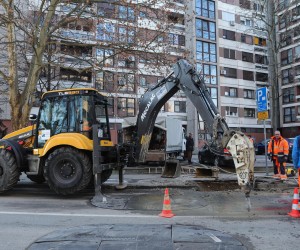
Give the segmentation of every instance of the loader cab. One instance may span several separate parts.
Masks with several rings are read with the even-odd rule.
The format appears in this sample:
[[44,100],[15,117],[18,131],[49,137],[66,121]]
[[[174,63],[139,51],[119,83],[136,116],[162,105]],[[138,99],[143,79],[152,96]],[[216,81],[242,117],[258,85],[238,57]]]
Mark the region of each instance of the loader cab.
[[37,121],[37,147],[39,148],[43,147],[46,142],[50,137],[63,133],[80,133],[92,140],[92,125],[98,124],[103,132],[101,137],[110,140],[109,122],[107,112],[107,104],[106,97],[102,96],[100,93],[93,89],[68,89],[70,90],[52,91],[48,92],[43,95],[40,109]]

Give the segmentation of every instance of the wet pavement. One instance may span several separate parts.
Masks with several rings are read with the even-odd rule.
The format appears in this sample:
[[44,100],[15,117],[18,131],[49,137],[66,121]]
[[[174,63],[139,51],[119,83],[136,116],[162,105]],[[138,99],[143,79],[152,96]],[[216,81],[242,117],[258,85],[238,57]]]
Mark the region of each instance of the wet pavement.
[[26,249],[30,250],[53,249],[61,250],[70,249],[74,250],[77,249],[93,249],[97,250],[112,249],[132,250],[132,249],[155,250],[171,250],[176,249],[181,250],[210,249],[223,249],[242,250],[247,249],[241,242],[229,235],[218,231],[204,228],[199,226],[179,225],[144,225],[127,224],[123,225],[93,225],[71,228],[57,231],[40,238]]
[[[263,217],[275,217],[282,216],[287,217],[287,213],[291,210],[291,204],[293,197],[293,189],[298,186],[296,177],[290,177],[286,182],[273,179],[264,172],[259,171],[255,172],[255,179],[253,189],[251,193],[251,211],[246,210],[248,205],[244,195],[237,184],[237,177],[233,170],[219,170],[217,177],[197,176],[195,169],[199,164],[195,163],[191,165],[183,165],[181,175],[176,178],[161,178],[161,168],[152,166],[141,174],[138,169],[125,169],[126,189],[117,191],[113,188],[118,184],[118,176],[116,172],[103,186],[104,199],[95,206],[101,208],[126,210],[152,216],[159,216],[163,209],[165,188],[169,189],[170,207],[171,211],[177,216],[202,216],[224,218],[232,218],[259,219]],[[199,226],[181,225],[165,225],[111,224],[109,225],[94,225],[82,226],[55,231],[38,239],[26,249],[32,250],[53,249],[173,249],[247,249],[240,241],[227,234]]]

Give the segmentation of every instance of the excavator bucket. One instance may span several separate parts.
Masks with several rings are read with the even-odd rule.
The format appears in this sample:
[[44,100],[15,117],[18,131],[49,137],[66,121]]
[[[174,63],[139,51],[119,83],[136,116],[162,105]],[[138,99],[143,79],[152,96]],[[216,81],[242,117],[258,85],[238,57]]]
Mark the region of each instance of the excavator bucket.
[[164,169],[162,174],[161,177],[166,178],[175,178],[180,176],[181,172],[181,167],[179,163],[179,160],[167,160],[165,163]]

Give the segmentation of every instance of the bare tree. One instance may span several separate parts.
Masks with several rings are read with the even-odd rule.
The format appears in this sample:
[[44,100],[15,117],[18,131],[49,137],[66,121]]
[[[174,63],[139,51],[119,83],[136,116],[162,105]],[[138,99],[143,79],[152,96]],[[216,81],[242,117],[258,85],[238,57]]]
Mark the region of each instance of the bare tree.
[[[172,7],[173,1],[150,0],[138,2],[122,0],[118,1],[96,0],[92,1],[86,0],[77,1],[47,0],[28,1],[14,0],[0,0],[0,7],[3,13],[0,18],[0,24],[3,31],[3,37],[0,37],[0,43],[2,47],[7,49],[7,64],[3,63],[0,69],[0,75],[6,88],[1,89],[9,92],[9,100],[11,108],[11,119],[14,130],[23,127],[27,122],[29,113],[36,97],[36,91],[41,92],[59,87],[59,74],[64,70],[78,76],[91,78],[96,71],[102,71],[109,57],[124,58],[125,65],[130,65],[132,57],[138,55],[146,60],[151,60],[151,54],[155,58],[157,69],[164,69],[170,60],[167,56],[170,52],[169,39],[169,31],[183,15],[179,16],[168,15],[168,11],[162,11],[159,6]],[[124,14],[129,16],[131,10],[136,15],[143,13],[149,17],[141,29],[137,27],[137,22],[130,23],[127,19],[118,18],[117,22],[108,20],[116,13],[108,13],[106,8],[100,9],[104,5],[109,5],[117,8],[126,7]],[[94,41],[97,47],[113,49],[113,53],[104,56],[92,57],[93,47],[86,42],[91,32],[97,33],[99,37]],[[82,37],[75,37],[78,32],[77,27],[86,27],[82,30]],[[113,23],[118,29],[119,33],[109,30]],[[155,26],[155,32],[146,29],[147,25]],[[76,54],[76,47],[82,47],[81,54]],[[134,67],[130,69],[134,72],[140,69]],[[71,63],[66,63],[68,58],[72,58]],[[97,8],[90,8],[93,4],[97,4]],[[75,50],[70,54],[72,45]],[[87,52],[83,57],[83,50]],[[84,38],[84,31],[87,39]],[[108,37],[115,33],[113,37]],[[1,59],[5,61],[5,56]]]
[[[63,1],[55,0],[47,1],[45,0],[37,1],[39,5],[37,5],[31,1],[27,2],[27,6],[23,1],[17,2],[13,0],[6,1],[1,1],[0,4],[3,9],[3,15],[1,15],[2,28],[6,31],[4,41],[7,45],[7,54],[8,60],[7,69],[1,70],[0,73],[5,82],[7,82],[9,87],[9,100],[11,107],[11,118],[13,129],[17,129],[22,127],[28,122],[28,116],[32,106],[34,95],[41,70],[43,66],[43,56],[49,40],[52,34],[57,31],[66,18],[72,17],[77,18],[79,17],[87,3],[84,2],[76,5],[62,20],[55,22],[55,13],[58,6]],[[18,62],[19,58],[17,58],[17,47],[22,43],[26,43],[30,41],[32,53],[28,71],[23,87],[19,79]],[[39,15],[39,19],[34,22],[28,23],[24,21],[29,19],[29,12],[23,12],[23,6],[24,7],[43,14],[44,15]],[[19,41],[20,35],[21,31],[26,39]],[[16,31],[20,32],[17,35]]]
[[280,117],[283,115],[280,115],[280,99],[282,96],[279,80],[282,76],[280,69],[281,63],[282,62],[278,61],[280,53],[280,49],[289,41],[290,37],[287,30],[282,29],[280,36],[280,40],[277,34],[278,29],[281,25],[283,20],[286,26],[292,13],[288,9],[284,9],[280,1],[268,0],[256,0],[251,2],[249,1],[243,1],[248,4],[247,8],[252,9],[251,14],[248,10],[248,16],[253,22],[253,27],[248,30],[257,34],[262,34],[266,39],[267,50],[268,60],[268,81],[271,92],[271,125],[273,130],[280,129]]

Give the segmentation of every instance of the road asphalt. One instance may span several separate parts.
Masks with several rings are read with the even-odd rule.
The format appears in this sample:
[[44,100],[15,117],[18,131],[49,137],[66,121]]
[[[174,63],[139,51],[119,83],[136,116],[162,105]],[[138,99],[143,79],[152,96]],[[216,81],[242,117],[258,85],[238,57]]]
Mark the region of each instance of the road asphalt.
[[[173,191],[172,198],[178,204],[175,210],[183,215],[190,212],[189,206],[195,202],[199,214],[213,216],[226,215],[226,208],[230,211],[227,216],[236,216],[256,218],[262,215],[271,216],[280,214],[286,216],[291,206],[290,202],[292,198],[294,187],[298,187],[297,176],[292,176],[286,181],[280,181],[272,178],[272,166],[269,161],[266,165],[264,157],[257,157],[255,168],[254,192],[258,190],[281,190],[281,195],[276,191],[253,196],[254,210],[250,214],[246,210],[242,194],[238,192],[237,179],[234,169],[219,168],[210,172],[212,176],[206,176],[198,173],[197,168],[206,168],[198,163],[194,155],[192,165],[185,162],[180,162],[181,172],[177,178],[160,178],[163,168],[159,166],[147,166],[124,169],[124,179],[128,189],[155,189],[156,191],[146,197],[142,195],[129,198],[123,202],[119,197],[112,195],[108,197],[111,203],[101,200],[96,207],[118,209],[141,210],[144,205],[146,213],[152,205],[157,208],[157,197],[161,197],[161,191],[156,192],[167,187]],[[167,225],[107,224],[105,225],[87,225],[55,231],[38,239],[26,249],[30,250],[55,249],[141,249],[145,250],[158,249],[247,249],[241,242],[222,232],[204,228],[200,226],[182,225]],[[118,173],[114,173],[110,179],[104,184],[104,189],[108,190],[115,187],[118,183]],[[196,192],[202,197],[193,197],[192,189],[204,190],[208,193]],[[164,200],[162,214],[171,212]],[[189,197],[189,203],[184,206],[179,204],[185,197]],[[215,191],[227,191],[227,199],[224,201],[224,193]],[[220,205],[221,199],[224,204]]]

